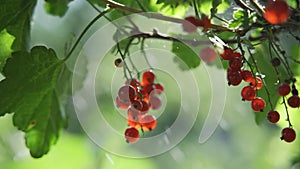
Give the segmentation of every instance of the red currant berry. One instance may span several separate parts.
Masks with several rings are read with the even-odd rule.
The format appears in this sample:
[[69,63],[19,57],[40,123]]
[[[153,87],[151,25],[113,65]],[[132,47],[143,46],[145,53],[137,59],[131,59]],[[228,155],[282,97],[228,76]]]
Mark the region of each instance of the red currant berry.
[[205,17],[202,17],[200,21],[200,25],[198,26],[202,26],[204,31],[207,31],[210,27],[211,29],[211,21],[207,16],[203,16]]
[[231,48],[225,47],[224,46],[224,50],[222,54],[219,55],[223,58],[222,59],[226,60],[230,60],[234,58],[233,54],[233,50]]
[[290,12],[288,4],[283,0],[274,0],[276,1],[271,1],[268,3],[267,4],[263,16],[269,23],[274,24],[280,24],[285,22],[288,20]]
[[200,57],[204,62],[209,63],[210,63],[216,60],[217,55],[216,51],[212,48],[210,47],[206,47],[201,50],[199,56],[200,54]]
[[280,96],[285,96],[289,94],[291,90],[290,86],[288,85],[290,84],[284,83],[282,84],[278,87],[277,92]]
[[257,112],[261,111],[262,112],[265,107],[266,103],[265,102],[262,98],[258,97],[256,99],[255,97],[252,101],[251,106],[253,110]]
[[138,100],[134,100],[133,102],[132,100],[131,107],[133,108],[140,111],[142,110],[143,106],[142,102]]
[[188,16],[190,17],[186,17],[183,21],[182,23],[183,29],[183,30],[189,33],[193,33],[196,32],[198,26],[200,26],[200,20],[196,18],[193,16]]
[[144,114],[146,114],[148,112],[149,108],[149,106],[147,102],[145,101],[141,101],[142,105],[141,113]]
[[129,85],[124,85],[126,86],[123,86],[119,89],[118,94],[119,98],[123,101],[129,102],[127,101],[133,101],[136,96],[136,92],[134,88],[135,87],[133,87]]
[[147,85],[143,86],[143,89],[145,93],[150,94],[154,89],[154,85],[148,84],[150,85]]
[[116,99],[116,105],[119,109],[124,110],[128,109],[128,107],[132,104],[128,101],[124,101],[119,98],[119,96],[117,96]]
[[[135,90],[137,90],[137,88],[141,85],[138,79],[134,78],[133,77],[130,81],[129,85],[133,87],[134,87]],[[128,85],[128,82],[125,83]]]
[[279,121],[280,117],[279,113],[277,111],[273,110],[269,111],[267,114],[267,118],[269,122],[273,123],[277,123]]
[[139,140],[139,132],[136,128],[132,127],[128,128],[125,130],[125,136],[126,142],[131,143],[133,143]]
[[260,90],[262,87],[263,86],[262,79],[258,77],[254,78],[252,78],[250,82],[250,85],[253,86],[255,90]]
[[151,115],[147,115],[142,118],[140,123],[143,129],[143,130],[147,131],[151,131],[151,130],[155,129],[157,122],[155,116]]
[[250,101],[254,99],[256,95],[256,92],[253,87],[249,86],[247,86],[243,88],[241,92],[241,95],[243,100],[247,100]]
[[155,94],[161,94],[164,90],[164,88],[162,84],[158,83],[157,83],[153,85],[153,87],[155,90],[154,89]]
[[141,117],[141,113],[137,110],[133,108],[129,108],[128,110],[127,117],[127,122],[128,126],[134,127],[137,128],[140,126],[139,124]]
[[240,58],[236,58],[238,57],[235,58],[230,60],[229,63],[229,67],[233,70],[240,70],[240,69],[242,66],[242,59]]
[[287,127],[288,128],[284,128],[281,133],[282,134],[281,139],[282,140],[286,141],[287,142],[292,142],[294,141],[296,137],[296,133],[294,129]]
[[253,78],[253,77],[252,73],[248,70],[242,70],[241,72],[243,80],[246,82],[251,82]]
[[242,80],[242,76],[240,71],[236,71],[229,68],[227,71],[227,76],[228,84],[231,85],[236,86],[240,84]]
[[151,95],[149,99],[149,103],[150,107],[154,110],[156,110],[160,108],[162,104],[161,99],[155,95]]
[[290,97],[289,97],[287,101],[288,101],[288,105],[293,108],[298,108],[300,105],[300,99],[298,95],[294,95]]
[[151,85],[153,84],[155,77],[155,76],[154,72],[150,70],[151,71],[147,71],[143,73],[142,78],[142,86]]

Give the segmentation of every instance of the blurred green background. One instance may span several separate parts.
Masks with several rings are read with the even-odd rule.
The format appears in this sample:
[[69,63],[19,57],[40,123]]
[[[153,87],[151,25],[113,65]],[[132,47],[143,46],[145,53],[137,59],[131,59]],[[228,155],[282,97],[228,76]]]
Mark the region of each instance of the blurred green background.
[[[211,102],[211,89],[206,68],[203,64],[192,71],[196,76],[196,80],[199,86],[200,100],[200,110],[194,126],[182,142],[169,151],[157,156],[141,159],[133,159],[119,156],[103,150],[90,140],[81,127],[74,111],[70,97],[68,102],[69,128],[63,131],[56,145],[52,147],[49,153],[40,159],[32,159],[25,145],[22,132],[16,130],[12,125],[11,115],[7,115],[0,119],[0,168],[5,169],[78,169],[154,169],[166,168],[179,169],[185,168],[190,169],[255,169],[259,168],[268,169],[300,169],[300,164],[296,164],[300,157],[300,138],[292,143],[285,143],[279,139],[282,126],[286,126],[286,122],[281,120],[280,126],[272,125],[265,121],[259,126],[255,122],[254,114],[251,109],[249,103],[241,102],[240,91],[243,86],[235,87],[227,87],[226,106],[220,124],[209,140],[202,144],[198,142],[199,135],[210,106],[219,106]],[[68,13],[62,18],[57,17],[46,14],[43,7],[45,1],[38,1],[38,7],[35,12],[32,30],[32,45],[43,44],[55,49],[59,56],[64,56],[66,44],[74,42],[76,37],[90,20],[97,14],[86,2],[78,0],[71,3]],[[158,117],[158,131],[172,123],[176,117],[176,111],[180,102],[178,87],[167,74],[157,71],[159,79],[166,87],[165,95],[167,102],[165,106],[165,116]],[[97,90],[102,91],[97,97],[108,104],[99,108],[108,113],[107,118],[117,125],[121,132],[126,123],[122,126],[118,121],[114,121],[116,111],[110,96],[111,92],[108,87],[99,82]],[[116,56],[106,57],[103,61],[101,70],[98,79],[107,79],[107,84],[114,74],[122,74],[121,70],[116,71],[112,63]],[[300,125],[296,125],[300,118],[297,109],[290,112],[292,121],[295,125],[296,131],[300,131]],[[90,32],[96,31],[97,26],[104,25],[107,21],[101,19]],[[283,119],[285,115],[282,106],[278,109],[281,113]],[[121,85],[122,81],[117,77],[113,77],[119,80],[115,85]],[[168,47],[171,43],[157,42],[155,43],[164,43]],[[73,60],[69,62],[71,69]],[[104,70],[106,74],[101,74]]]

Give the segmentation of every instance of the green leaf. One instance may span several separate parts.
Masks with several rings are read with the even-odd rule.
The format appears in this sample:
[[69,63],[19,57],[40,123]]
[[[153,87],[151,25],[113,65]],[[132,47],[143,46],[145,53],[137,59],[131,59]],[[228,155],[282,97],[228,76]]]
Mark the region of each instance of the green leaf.
[[6,62],[6,59],[10,57],[12,52],[12,49],[11,49],[13,42],[15,38],[5,30],[4,30],[0,32],[0,72],[2,72],[2,70]]
[[25,132],[26,144],[29,149],[32,156],[37,158],[40,157],[48,152],[51,145],[54,144],[59,134],[60,129],[63,127],[63,119],[64,115],[60,113],[57,100],[57,97],[55,93],[55,88],[57,83],[57,79],[63,65],[63,61],[58,60],[54,51],[41,46],[33,47],[30,53],[23,51],[15,52],[4,67],[4,75],[6,78],[0,82],[0,115],[2,116],[8,113],[14,113],[13,120],[14,125],[19,129]]
[[8,33],[12,34],[16,38],[13,45],[13,49],[14,51],[26,49],[30,30],[30,22],[33,11],[36,4],[36,0],[3,0],[1,1],[0,10],[0,31],[1,31],[6,28]]
[[[188,68],[190,69],[198,67],[200,64],[200,59],[197,53],[191,48],[185,44],[183,43],[174,41],[172,45],[172,51],[177,57],[183,61],[183,63],[181,62],[177,62],[179,63],[179,67],[183,70],[187,70],[185,69]],[[181,65],[184,63],[186,65]],[[176,62],[176,57],[175,60]]]
[[60,16],[60,17],[64,16],[68,9],[68,4],[72,1],[74,0],[44,0],[46,1],[45,8],[48,13],[54,15]]

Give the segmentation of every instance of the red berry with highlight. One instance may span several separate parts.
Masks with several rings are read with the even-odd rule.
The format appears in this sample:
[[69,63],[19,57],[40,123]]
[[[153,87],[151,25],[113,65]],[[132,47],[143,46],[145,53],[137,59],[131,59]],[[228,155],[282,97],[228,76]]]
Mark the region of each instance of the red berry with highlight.
[[251,103],[251,106],[254,111],[259,112],[259,111],[262,112],[265,107],[266,103],[265,103],[264,99],[263,99],[259,97],[255,98],[254,98]]
[[249,86],[247,86],[243,88],[241,92],[241,95],[243,100],[247,100],[250,101],[254,99],[256,95],[256,92],[253,87]]
[[277,92],[280,96],[285,96],[289,94],[291,90],[290,86],[288,85],[290,84],[284,83],[282,84],[278,87]]
[[142,118],[140,123],[143,129],[143,130],[147,131],[151,131],[151,130],[155,129],[155,128],[157,124],[157,122],[155,116],[151,115],[147,115]]
[[293,108],[298,108],[300,105],[300,99],[298,95],[294,95],[290,97],[289,97],[287,101],[288,101],[288,105]]
[[142,86],[151,85],[154,83],[155,77],[155,76],[154,72],[150,70],[151,71],[147,71],[143,73],[142,78]]
[[130,143],[134,143],[134,142],[138,141],[140,136],[139,137],[139,132],[136,128],[132,127],[128,128],[125,130],[125,136],[126,142]]
[[276,1],[271,1],[268,3],[267,4],[263,16],[269,23],[274,24],[280,24],[285,22],[288,20],[290,13],[289,7],[287,3],[283,0],[274,0]]
[[246,82],[251,82],[253,78],[253,77],[252,73],[248,70],[242,70],[241,72],[243,80]]
[[294,141],[296,137],[296,133],[294,129],[288,127],[283,129],[281,135],[282,133],[281,140],[283,140],[287,142],[292,142]]
[[229,68],[227,71],[227,76],[228,84],[231,85],[236,86],[240,84],[242,80],[242,76],[240,71],[233,70]]
[[280,117],[279,113],[277,111],[273,110],[269,111],[267,114],[267,118],[269,122],[273,123],[277,123],[279,121]]
[[119,89],[118,94],[119,98],[123,101],[125,102],[132,101],[133,101],[136,96],[136,92],[134,88],[135,87],[133,87],[129,85],[124,85],[126,86],[123,86]]

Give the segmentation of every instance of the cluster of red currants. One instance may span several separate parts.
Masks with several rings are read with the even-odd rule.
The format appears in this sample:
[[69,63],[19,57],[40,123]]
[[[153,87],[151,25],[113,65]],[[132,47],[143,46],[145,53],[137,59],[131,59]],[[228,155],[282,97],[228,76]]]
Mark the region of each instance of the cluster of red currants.
[[133,143],[139,140],[140,135],[138,129],[141,129],[142,132],[147,131],[152,131],[156,126],[157,122],[155,116],[147,113],[151,109],[156,110],[160,108],[162,104],[161,100],[159,96],[163,91],[164,89],[163,85],[159,83],[154,83],[155,79],[154,71],[150,70],[143,73],[141,83],[137,78],[133,78],[125,83],[125,85],[120,88],[118,92],[118,96],[116,98],[116,105],[119,109],[123,110],[127,110],[127,123],[129,127],[125,131],[125,138],[128,143]]
[[[289,84],[287,83],[284,83],[280,84],[277,90],[277,92],[280,96],[284,97],[288,95],[288,94],[292,92],[292,96],[289,97],[287,101],[288,105],[293,108],[298,108],[300,105],[300,99],[298,93],[298,91],[295,86],[293,82],[292,87],[292,89],[291,89]],[[287,127],[282,130],[282,134],[281,139],[287,142],[291,142],[295,140],[296,137],[296,133],[294,129],[290,126],[288,127]],[[280,114],[276,110],[272,110],[267,113],[267,117],[268,121],[272,123],[276,123],[278,122],[280,118]]]
[[241,69],[243,64],[242,62],[243,58],[241,54],[238,52],[234,52],[231,48],[225,47],[224,48],[224,52],[220,55],[222,59],[227,60],[229,61],[229,65],[227,71],[227,76],[228,84],[231,85],[235,86],[239,85],[242,81],[249,83],[249,85],[244,87],[241,92],[242,99],[243,101],[248,100],[246,101],[251,101],[251,106],[254,111],[263,111],[264,108],[266,104],[263,98],[257,97],[256,96],[256,91],[261,89],[263,84],[261,78],[257,77],[256,77],[248,70],[243,70]]

